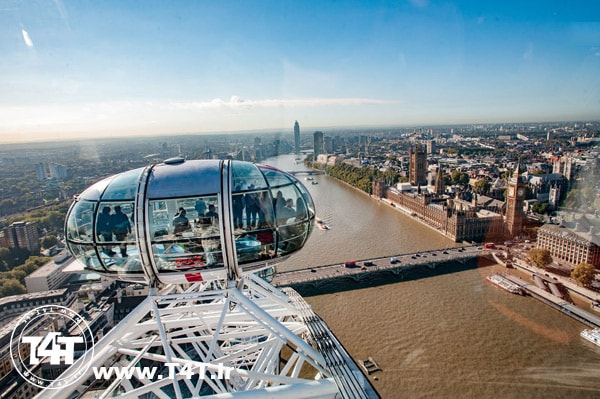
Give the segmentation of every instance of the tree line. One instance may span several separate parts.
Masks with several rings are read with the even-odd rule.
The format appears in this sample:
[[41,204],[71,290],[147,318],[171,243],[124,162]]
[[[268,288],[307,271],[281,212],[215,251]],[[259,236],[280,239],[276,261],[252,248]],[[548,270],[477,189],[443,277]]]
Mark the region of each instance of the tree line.
[[[352,165],[344,163],[339,163],[332,166],[325,167],[325,171],[329,175],[353,186],[369,194],[372,194],[373,181],[378,180],[386,182],[386,184],[393,185],[399,182],[403,179],[400,173],[391,170],[383,171],[373,168],[368,168],[356,167]],[[318,167],[319,163],[313,166]]]

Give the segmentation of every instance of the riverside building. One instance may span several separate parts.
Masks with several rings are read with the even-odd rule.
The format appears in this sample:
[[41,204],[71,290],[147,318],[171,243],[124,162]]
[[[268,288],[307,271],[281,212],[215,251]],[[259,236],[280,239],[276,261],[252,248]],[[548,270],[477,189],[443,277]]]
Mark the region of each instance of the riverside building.
[[600,218],[597,216],[583,216],[578,219],[562,222],[561,225],[545,224],[538,230],[537,247],[543,249],[548,249],[555,260],[575,266],[583,262],[591,264],[597,268],[600,267]]

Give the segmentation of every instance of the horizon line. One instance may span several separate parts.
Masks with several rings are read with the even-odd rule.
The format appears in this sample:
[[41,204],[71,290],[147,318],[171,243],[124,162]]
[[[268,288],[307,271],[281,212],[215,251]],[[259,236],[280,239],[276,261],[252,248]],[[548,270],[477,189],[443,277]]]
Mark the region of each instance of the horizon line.
[[[128,133],[118,133],[102,135],[98,135],[94,137],[78,137],[74,135],[66,137],[24,139],[8,140],[0,139],[0,145],[19,144],[35,144],[65,142],[76,142],[100,140],[131,139],[154,138],[172,136],[199,136],[230,135],[245,135],[261,133],[274,134],[283,133],[289,129],[291,136],[293,132],[294,125],[291,123],[290,127],[270,128],[246,130],[230,130],[198,132],[178,132],[136,133],[132,132]],[[314,126],[314,125],[302,127],[300,122],[300,129],[308,129],[316,131],[322,131],[328,129],[333,129],[337,130],[344,129],[352,130],[361,129],[392,129],[425,128],[479,125],[535,124],[589,123],[600,123],[600,119],[566,119],[562,120],[550,120],[496,121],[456,122],[421,124],[414,123],[406,124],[390,124],[340,125]]]

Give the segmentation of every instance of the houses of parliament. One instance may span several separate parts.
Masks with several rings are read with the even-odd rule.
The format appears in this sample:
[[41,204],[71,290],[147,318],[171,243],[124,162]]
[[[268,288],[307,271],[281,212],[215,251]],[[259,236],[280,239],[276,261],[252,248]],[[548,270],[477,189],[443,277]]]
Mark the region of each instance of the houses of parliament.
[[501,206],[488,207],[484,204],[478,203],[478,197],[475,193],[471,201],[462,200],[459,196],[453,198],[445,193],[444,177],[441,168],[438,169],[433,190],[427,190],[426,185],[426,175],[427,169],[426,153],[422,146],[418,145],[410,151],[409,183],[401,183],[395,186],[388,186],[382,181],[373,181],[373,195],[388,202],[392,205],[419,219],[445,236],[457,242],[464,241],[472,241],[477,242],[501,240],[522,235],[523,224],[525,216],[523,210],[525,195],[525,184],[518,174],[518,167],[508,183],[506,200]]

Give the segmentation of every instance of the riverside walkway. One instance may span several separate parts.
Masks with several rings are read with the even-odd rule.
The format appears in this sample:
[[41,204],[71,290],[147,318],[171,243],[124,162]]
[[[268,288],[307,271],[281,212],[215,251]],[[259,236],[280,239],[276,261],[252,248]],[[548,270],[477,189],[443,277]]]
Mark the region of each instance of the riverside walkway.
[[489,256],[489,251],[480,249],[476,246],[465,246],[436,250],[432,250],[400,255],[355,261],[355,266],[347,267],[342,263],[320,266],[311,268],[278,273],[271,284],[278,286],[288,286],[303,283],[307,283],[344,278],[342,277],[358,280],[365,278],[372,273],[388,271],[398,274],[405,270],[416,267],[425,266],[433,269],[442,263],[457,261],[462,262],[481,256]]

